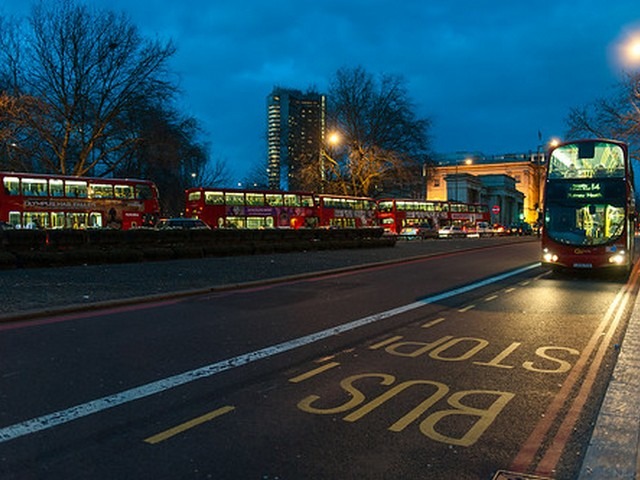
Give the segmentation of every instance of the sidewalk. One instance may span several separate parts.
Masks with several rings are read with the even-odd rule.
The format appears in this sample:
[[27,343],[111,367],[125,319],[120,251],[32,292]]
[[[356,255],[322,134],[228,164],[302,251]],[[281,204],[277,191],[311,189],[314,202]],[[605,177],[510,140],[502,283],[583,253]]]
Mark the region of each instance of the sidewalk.
[[636,299],[630,321],[622,342],[620,353],[593,431],[578,480],[594,479],[599,480],[635,480],[640,478],[640,300]]

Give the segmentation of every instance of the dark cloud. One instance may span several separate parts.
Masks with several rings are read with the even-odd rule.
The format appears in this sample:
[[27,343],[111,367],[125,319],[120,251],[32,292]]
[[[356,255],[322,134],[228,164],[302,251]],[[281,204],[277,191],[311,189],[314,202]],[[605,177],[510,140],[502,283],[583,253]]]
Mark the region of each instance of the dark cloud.
[[[387,73],[404,76],[419,115],[433,119],[432,137],[435,151],[478,150],[490,153],[536,150],[539,130],[547,137],[564,135],[567,111],[608,94],[620,71],[613,45],[640,20],[640,8],[635,0],[546,0],[525,3],[508,0],[360,0],[352,1],[231,0],[172,2],[164,0],[93,0],[90,4],[127,13],[145,35],[173,40],[179,50],[172,65],[180,77],[185,110],[202,121],[216,157],[227,159],[240,179],[250,165],[265,161],[266,96],[275,85],[305,89],[312,85],[324,92],[337,68],[361,66],[372,74]],[[25,13],[23,0],[5,0],[4,10]]]

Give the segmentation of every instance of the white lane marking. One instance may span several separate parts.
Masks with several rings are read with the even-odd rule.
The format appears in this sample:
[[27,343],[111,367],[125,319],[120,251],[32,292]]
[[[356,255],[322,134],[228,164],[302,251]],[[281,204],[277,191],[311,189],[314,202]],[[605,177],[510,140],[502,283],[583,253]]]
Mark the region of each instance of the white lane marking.
[[436,295],[402,306],[302,337],[215,363],[88,402],[18,423],[0,429],[0,443],[48,429],[137,400],[157,394],[197,380],[213,376],[222,372],[282,353],[398,315],[408,312],[426,305],[477,289],[539,267],[540,262]]

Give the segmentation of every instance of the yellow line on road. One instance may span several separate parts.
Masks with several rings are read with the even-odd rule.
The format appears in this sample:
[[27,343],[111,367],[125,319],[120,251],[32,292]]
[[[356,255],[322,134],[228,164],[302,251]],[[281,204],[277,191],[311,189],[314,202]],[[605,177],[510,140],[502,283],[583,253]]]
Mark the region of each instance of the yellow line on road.
[[437,319],[436,319],[426,323],[421,326],[421,328],[429,328],[446,320],[442,317]]
[[498,295],[492,295],[490,296],[485,298],[484,301],[487,302],[494,300],[498,298]]
[[184,423],[145,439],[144,442],[151,444],[156,444],[192,428],[225,414],[234,410],[235,406],[225,406]]
[[459,309],[458,312],[463,313],[468,311],[476,307],[475,306],[474,304],[473,304],[471,304]]
[[325,371],[340,365],[340,362],[330,362],[308,372],[302,374],[288,380],[291,383],[298,383],[308,379]]
[[373,345],[369,345],[368,349],[373,350],[378,349],[382,347],[393,343],[402,339],[404,337],[402,336],[394,336]]

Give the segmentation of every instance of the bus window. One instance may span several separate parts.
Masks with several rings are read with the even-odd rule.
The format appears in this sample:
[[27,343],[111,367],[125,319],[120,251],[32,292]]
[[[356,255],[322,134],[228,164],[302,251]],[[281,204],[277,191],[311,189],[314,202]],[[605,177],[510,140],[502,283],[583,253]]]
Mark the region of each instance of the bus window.
[[301,205],[304,207],[313,207],[314,205],[313,196],[309,195],[305,195],[301,196]]
[[191,202],[199,201],[201,199],[201,195],[202,196],[200,191],[196,191],[194,192],[190,192],[188,196],[188,201]]
[[18,227],[21,226],[21,216],[20,212],[11,211],[9,214],[8,219],[8,223],[14,227]]
[[18,177],[4,177],[3,184],[4,182],[4,188],[7,195],[20,195],[20,183]]
[[264,204],[264,196],[263,194],[253,193],[247,193],[246,196],[247,201],[247,205],[254,206],[263,206]]
[[51,215],[51,224],[52,228],[65,228],[65,213],[63,212],[52,212]]
[[67,228],[80,229],[86,228],[87,224],[87,213],[67,213]]
[[283,206],[283,198],[281,194],[266,194],[265,196],[267,205],[272,206]]
[[114,188],[115,198],[120,199],[133,199],[134,195],[133,186],[127,185],[115,185]]
[[261,229],[267,227],[267,219],[271,219],[271,225],[273,225],[273,217],[246,217],[246,225],[248,229]]
[[205,204],[208,205],[224,205],[224,196],[223,192],[215,191],[209,191],[205,192]]
[[238,206],[243,206],[244,204],[244,194],[242,193],[235,193],[227,192],[225,196],[225,200],[227,205]]
[[137,199],[142,200],[149,200],[153,198],[153,195],[152,190],[150,186],[146,184],[136,184],[135,189],[135,194]]
[[50,195],[53,197],[60,197],[64,196],[64,189],[63,180],[59,179],[50,179],[49,182],[49,187]]
[[89,184],[89,198],[96,199],[109,198],[113,198],[113,189],[111,185],[105,184]]
[[76,198],[87,198],[87,183],[83,181],[77,181],[67,180],[65,183],[65,193],[67,197]]
[[240,229],[245,228],[245,219],[242,217],[227,217],[226,226],[228,228],[236,228]]
[[300,199],[298,195],[292,194],[284,194],[284,202],[285,206],[290,206],[294,207],[296,206],[300,206]]
[[103,224],[102,218],[102,214],[99,212],[91,212],[89,215],[89,219],[88,226],[91,228],[102,228]]
[[43,179],[30,179],[26,178],[22,180],[22,192],[24,196],[47,196],[47,180]]
[[23,217],[24,227],[30,229],[49,228],[49,216],[47,212],[24,212]]

